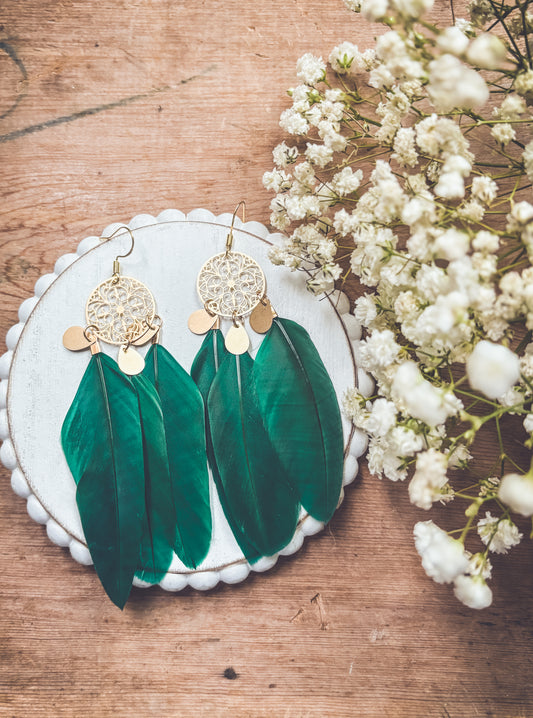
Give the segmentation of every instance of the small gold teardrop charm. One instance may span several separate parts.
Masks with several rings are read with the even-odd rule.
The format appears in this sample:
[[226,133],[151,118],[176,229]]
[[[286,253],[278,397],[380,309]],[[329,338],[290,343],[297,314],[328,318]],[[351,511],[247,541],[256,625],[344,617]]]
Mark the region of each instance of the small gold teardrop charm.
[[71,351],[80,351],[89,347],[93,342],[87,338],[85,329],[80,326],[73,326],[68,328],[63,335],[63,344],[65,348]]
[[147,329],[147,331],[136,340],[130,343],[134,346],[142,346],[150,341],[157,335],[160,330],[161,326],[155,326]]
[[128,375],[137,375],[143,371],[145,364],[145,360],[139,352],[131,346],[121,346],[119,350],[118,361],[118,365],[123,372]]
[[191,314],[188,320],[188,326],[191,332],[198,335],[202,335],[205,334],[214,326],[218,319],[217,315],[211,314],[204,309],[200,309]]
[[240,355],[245,353],[250,348],[250,340],[245,328],[243,325],[233,325],[229,330],[225,338],[225,348],[231,353],[235,355]]
[[271,328],[274,317],[277,316],[273,309],[269,300],[265,297],[253,310],[250,316],[250,325],[253,331],[260,334],[264,334]]

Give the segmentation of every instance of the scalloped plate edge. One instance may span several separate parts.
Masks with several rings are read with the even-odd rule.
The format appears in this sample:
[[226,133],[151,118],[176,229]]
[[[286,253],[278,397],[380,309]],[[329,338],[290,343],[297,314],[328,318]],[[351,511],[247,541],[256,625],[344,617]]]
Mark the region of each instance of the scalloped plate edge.
[[[100,243],[100,237],[89,236],[79,242],[76,253],[68,253],[59,257],[55,264],[53,272],[42,275],[35,283],[34,295],[21,303],[18,312],[19,321],[9,329],[6,335],[7,350],[0,359],[0,460],[6,469],[11,471],[11,487],[16,495],[26,500],[28,514],[36,522],[45,526],[48,537],[54,544],[69,549],[72,557],[82,565],[92,565],[92,560],[87,546],[71,535],[51,517],[32,492],[20,467],[11,441],[7,412],[7,394],[10,370],[14,352],[27,320],[43,295],[59,275],[71,264]],[[190,586],[194,589],[204,591],[215,587],[219,582],[234,584],[245,580],[251,571],[264,573],[275,565],[280,555],[287,556],[299,551],[306,536],[314,535],[324,529],[324,524],[306,515],[300,520],[292,540],[276,555],[263,558],[254,564],[250,564],[244,559],[220,568],[185,573],[168,573],[159,584],[165,590],[175,592]],[[101,236],[107,236],[121,226],[134,229],[167,222],[189,222],[212,223],[230,227],[233,215],[228,212],[217,216],[208,210],[197,208],[187,214],[175,209],[164,210],[155,217],[149,214],[138,214],[128,223],[112,223],[104,229]],[[367,448],[367,435],[352,426],[348,449],[345,455],[343,487],[355,481],[359,468],[358,460]],[[342,292],[337,290],[328,296],[336,301],[334,306],[348,336],[354,343],[360,339],[361,326],[350,312],[349,298]],[[236,216],[234,227],[263,239],[268,237],[275,239],[277,233],[272,233],[261,223],[254,221],[244,223]],[[357,370],[360,391],[367,396],[373,391],[373,381],[365,371]],[[134,585],[141,588],[148,587],[147,583],[134,579]],[[345,496],[342,488],[339,505]]]

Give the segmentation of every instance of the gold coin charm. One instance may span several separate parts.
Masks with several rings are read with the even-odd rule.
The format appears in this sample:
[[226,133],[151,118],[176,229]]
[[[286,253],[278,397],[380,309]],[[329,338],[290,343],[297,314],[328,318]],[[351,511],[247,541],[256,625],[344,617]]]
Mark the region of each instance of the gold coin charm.
[[145,360],[139,352],[131,346],[121,346],[118,357],[118,365],[123,372],[128,375],[136,375],[142,372],[145,366]]
[[116,345],[131,344],[146,334],[147,326],[152,325],[155,314],[155,301],[149,289],[141,282],[133,278],[119,275],[106,280],[95,288],[87,301],[86,310],[87,323],[92,326],[97,337],[107,343]]
[[263,334],[267,332],[271,328],[274,317],[277,316],[273,309],[269,300],[265,296],[251,313],[250,320],[250,326],[256,333]]
[[206,334],[215,325],[219,318],[215,314],[211,314],[204,309],[200,309],[191,314],[188,320],[188,326],[191,332],[198,335]]
[[237,252],[229,251],[212,256],[200,270],[197,282],[197,290],[203,305],[207,305],[212,312],[221,317],[229,318],[247,316],[257,305],[265,293],[266,283],[263,272],[255,260],[247,255]]
[[241,355],[248,351],[250,344],[250,340],[245,328],[243,325],[232,325],[225,338],[225,348],[231,353],[235,355]]
[[80,351],[88,348],[92,344],[94,340],[89,339],[86,334],[86,330],[80,326],[72,326],[67,329],[63,335],[63,344],[65,348],[71,351]]

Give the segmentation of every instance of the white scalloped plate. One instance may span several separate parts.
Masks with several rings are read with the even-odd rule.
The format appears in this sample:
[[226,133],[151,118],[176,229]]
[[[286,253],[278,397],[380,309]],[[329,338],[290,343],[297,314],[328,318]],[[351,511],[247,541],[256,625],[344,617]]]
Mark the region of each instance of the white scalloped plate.
[[[110,275],[114,257],[127,251],[131,243],[126,231],[102,244],[95,235],[81,241],[76,253],[60,256],[52,273],[41,276],[35,286],[35,296],[23,302],[19,310],[19,322],[8,331],[6,339],[8,350],[0,359],[0,461],[12,472],[11,485],[16,494],[26,499],[28,513],[37,523],[45,524],[49,538],[59,546],[68,547],[74,559],[89,566],[92,562],[84,538],[75,499],[75,487],[60,446],[60,428],[88,361],[88,352],[72,353],[63,348],[61,339],[66,327],[84,323],[84,304],[94,286]],[[217,217],[207,210],[197,209],[186,215],[176,210],[166,210],[157,216],[138,215],[127,225],[135,231],[135,251],[121,262],[123,273],[136,277],[152,289],[163,324],[163,343],[188,371],[203,338],[191,334],[186,327],[189,314],[200,306],[196,293],[196,274],[207,258],[223,249],[231,217],[228,213]],[[318,303],[305,289],[304,275],[271,266],[266,253],[276,237],[258,222],[235,221],[235,248],[253,256],[261,265],[267,278],[269,298],[280,313],[300,323],[308,329],[327,367],[339,398],[347,387],[353,386],[357,372],[354,362],[352,342],[360,338],[360,326],[350,313],[348,297],[338,292]],[[176,558],[160,586],[174,592],[189,585],[202,591],[213,587],[220,581],[234,584],[245,579],[251,571],[265,571],[276,563],[278,554],[249,566],[230,531],[212,484],[213,538],[208,556],[196,571],[189,570]],[[358,473],[358,458],[366,448],[366,436],[344,420],[345,447],[344,485],[350,483]],[[302,512],[294,537],[279,554],[288,555],[298,551],[305,537],[321,530],[324,525]],[[358,372],[359,387],[364,391],[373,389],[367,374]],[[252,333],[252,353],[257,350],[262,338]],[[108,237],[119,226],[117,222],[101,232]],[[113,355],[113,347],[103,347]],[[137,586],[147,585],[135,580]]]

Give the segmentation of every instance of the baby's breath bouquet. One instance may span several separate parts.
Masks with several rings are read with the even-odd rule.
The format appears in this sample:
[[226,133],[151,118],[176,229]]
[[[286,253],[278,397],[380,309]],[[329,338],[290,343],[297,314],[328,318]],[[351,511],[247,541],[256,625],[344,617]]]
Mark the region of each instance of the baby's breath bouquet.
[[[530,107],[533,103],[533,6],[530,0],[472,0],[468,19],[457,19],[451,27],[437,28],[424,18],[433,0],[345,0],[348,8],[389,28],[365,52],[347,41],[332,50],[328,63],[308,53],[297,62],[299,85],[289,91],[293,105],[282,113],[280,125],[292,138],[273,149],[275,168],[264,175],[264,187],[274,192],[271,221],[286,237],[271,253],[272,262],[308,272],[308,288],[317,294],[331,291],[353,273],[367,290],[355,302],[355,313],[366,331],[355,352],[360,366],[375,378],[375,394],[364,397],[356,388],[347,392],[344,403],[345,413],[369,435],[368,462],[370,473],[396,481],[407,479],[410,502],[428,511],[435,502],[466,501],[464,526],[447,533],[429,519],[414,525],[415,544],[426,573],[438,583],[453,583],[456,597],[472,609],[491,605],[491,553],[505,553],[523,538],[512,515],[533,516],[533,463],[529,465],[533,436],[533,139]],[[479,436],[488,430],[494,434],[494,455],[478,457]]]

